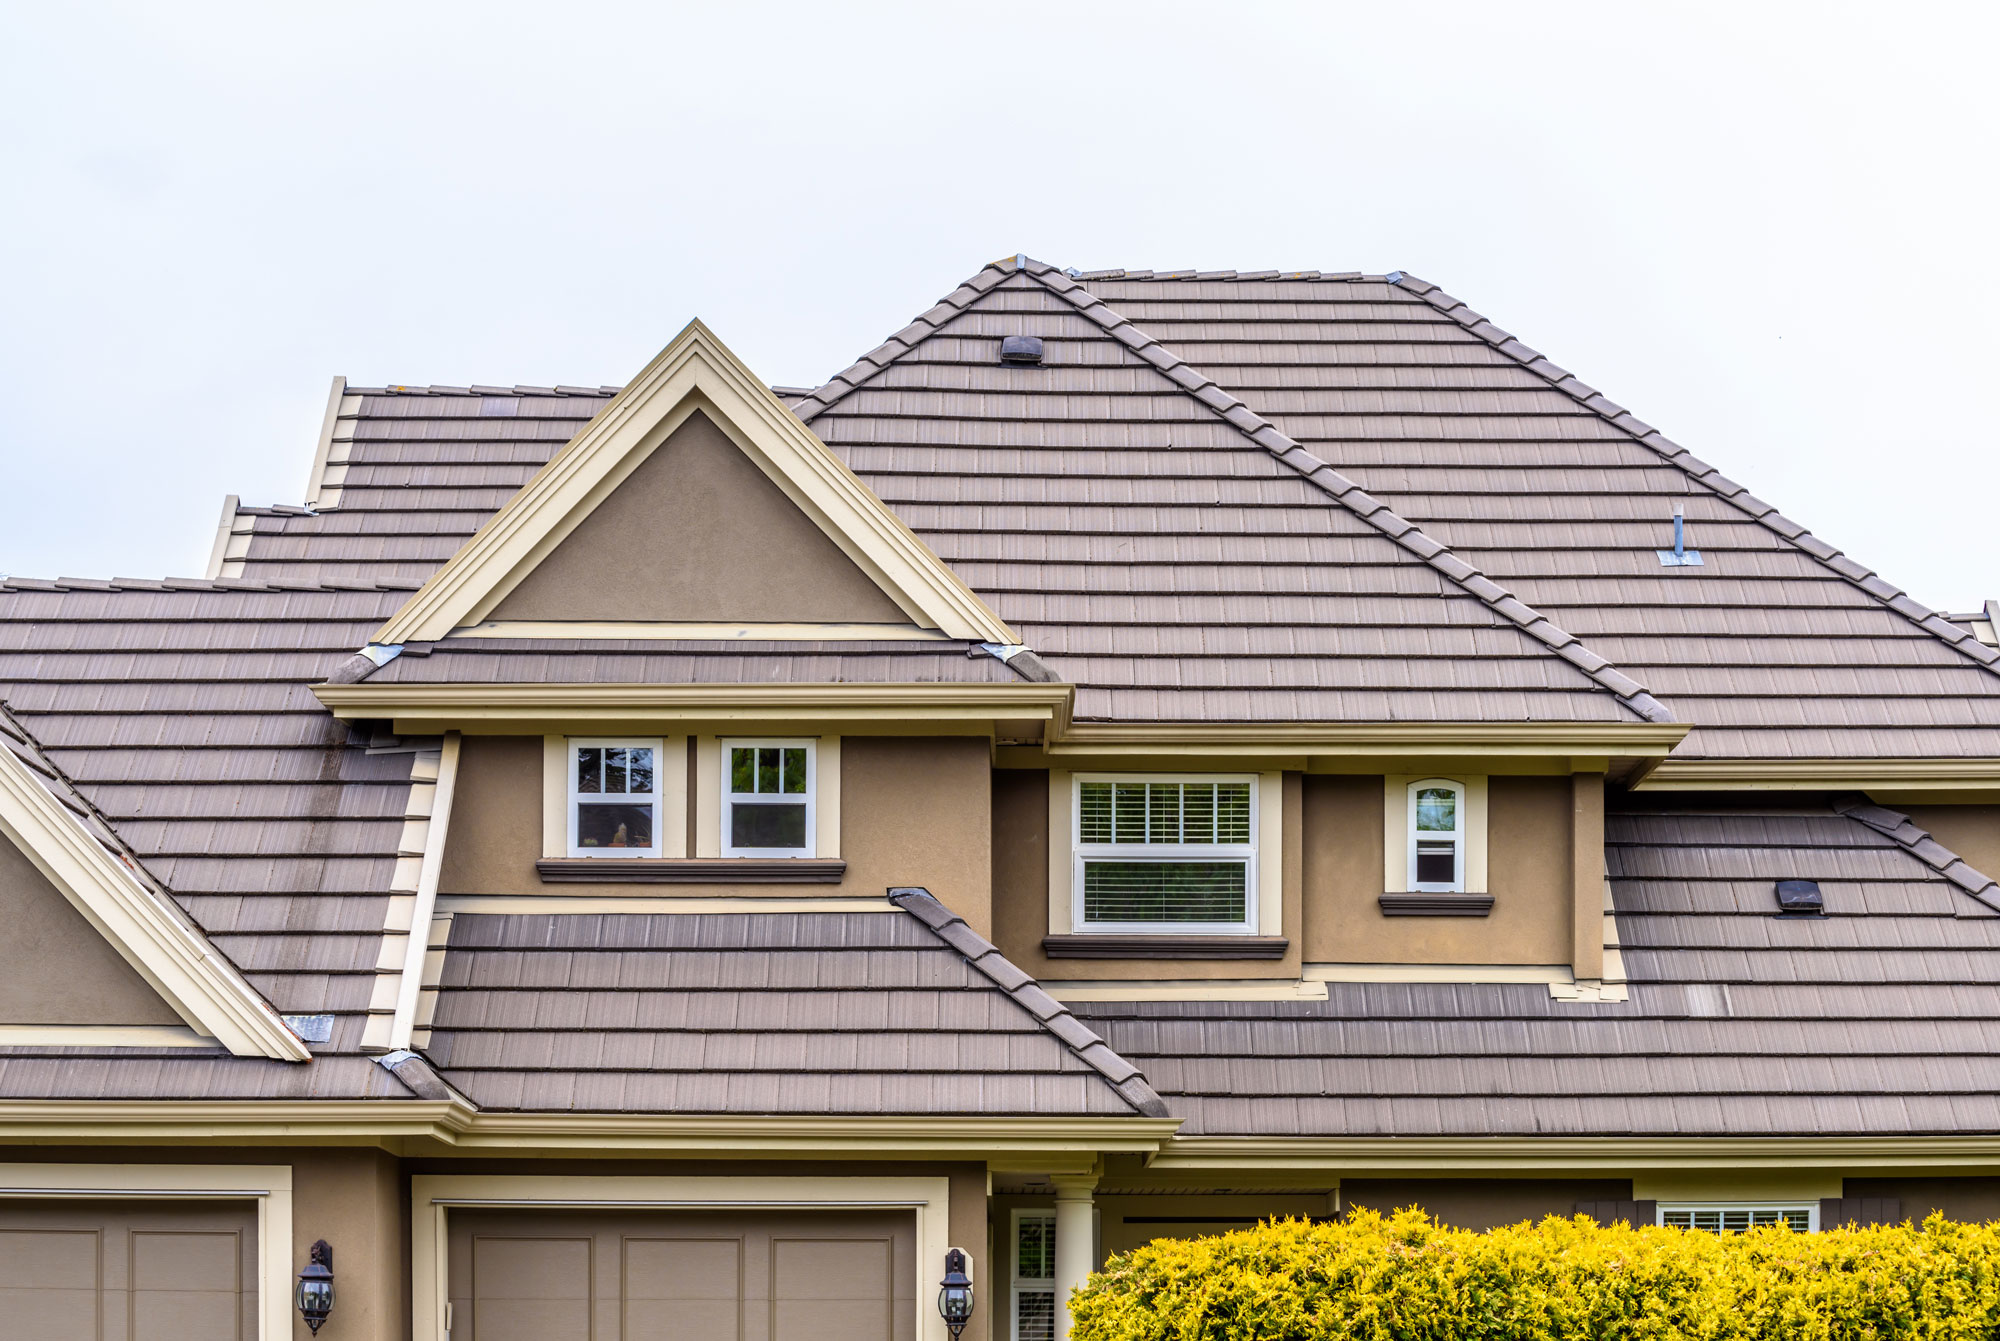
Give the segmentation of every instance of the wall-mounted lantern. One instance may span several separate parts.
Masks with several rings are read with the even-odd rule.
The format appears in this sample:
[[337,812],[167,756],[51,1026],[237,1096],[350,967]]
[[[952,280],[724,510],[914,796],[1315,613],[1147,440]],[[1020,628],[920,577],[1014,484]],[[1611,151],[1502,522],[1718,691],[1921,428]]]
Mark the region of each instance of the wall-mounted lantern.
[[957,1341],[973,1316],[974,1296],[966,1256],[960,1249],[948,1249],[945,1260],[945,1275],[940,1283],[938,1309],[951,1334],[953,1341]]
[[310,1246],[308,1264],[299,1272],[296,1299],[300,1315],[315,1336],[332,1311],[334,1301],[330,1246],[322,1239]]

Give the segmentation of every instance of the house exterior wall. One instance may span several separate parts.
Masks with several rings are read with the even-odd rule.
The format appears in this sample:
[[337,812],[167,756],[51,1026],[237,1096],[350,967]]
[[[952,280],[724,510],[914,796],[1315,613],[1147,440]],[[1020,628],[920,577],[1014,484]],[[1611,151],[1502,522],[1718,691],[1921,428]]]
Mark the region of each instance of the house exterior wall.
[[985,935],[991,898],[991,787],[987,743],[974,737],[842,737],[840,753],[839,853],[848,866],[839,884],[803,886],[716,883],[637,886],[616,881],[543,884],[535,868],[542,853],[544,745],[541,736],[466,736],[462,743],[455,798],[439,887],[441,894],[576,895],[632,894],[766,897],[804,892],[820,895],[838,893],[879,898],[893,885],[923,885]]
[[1553,1215],[1566,1217],[1575,1213],[1578,1202],[1630,1200],[1633,1186],[1628,1178],[1497,1178],[1493,1179],[1343,1179],[1341,1190],[1343,1207],[1372,1209],[1386,1214],[1407,1207],[1418,1207],[1438,1220],[1462,1228],[1480,1230]]
[[491,619],[528,621],[839,622],[907,624],[909,617],[706,416],[698,411],[668,437],[494,608]]
[[13,843],[0,836],[0,947],[0,1024],[125,1025],[181,1025],[179,1015]]
[[1956,804],[1898,804],[1895,808],[1907,814],[1914,823],[1930,832],[1936,840],[1956,853],[1975,869],[1990,876],[2000,873],[2000,805]]

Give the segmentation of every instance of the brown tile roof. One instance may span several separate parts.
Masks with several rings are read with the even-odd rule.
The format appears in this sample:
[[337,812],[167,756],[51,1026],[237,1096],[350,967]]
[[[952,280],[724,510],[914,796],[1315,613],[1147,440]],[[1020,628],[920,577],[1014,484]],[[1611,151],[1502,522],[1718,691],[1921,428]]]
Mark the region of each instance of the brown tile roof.
[[[1189,1134],[1366,1136],[1479,1135],[1923,1135],[2000,1128],[2000,889],[1896,813],[1850,801],[1837,807],[1726,809],[1685,805],[1610,815],[1607,826],[1612,891],[1631,998],[1623,1003],[1556,1002],[1545,985],[1330,984],[1326,1003],[1090,1003],[1071,1008],[1151,1078]],[[1830,914],[1822,919],[1778,917],[1775,880],[1817,879]]]
[[445,1079],[485,1109],[676,1113],[1159,1116],[1165,1108],[1141,1075],[926,891],[899,890],[900,913],[460,915],[452,923],[428,1053]]
[[[1545,618],[1533,631],[1566,630],[1557,651],[1628,692],[1641,685],[1697,728],[1675,758],[2000,757],[2000,655],[1788,520],[1578,380],[1430,285],[1403,275],[1108,271],[1068,276],[1034,263],[988,267],[853,367],[810,394],[787,388],[804,418],[1063,673],[1086,687],[1082,715],[1164,719],[1585,717],[1602,710],[1525,645],[1488,625],[1505,592]],[[244,571],[251,576],[424,578],[575,431],[614,388],[350,388],[360,408],[333,435],[346,473],[340,507],[317,515],[258,515]],[[1674,505],[1685,507],[1702,568],[1660,568]],[[1047,367],[997,367],[997,338],[1018,332],[1046,339]],[[1469,586],[1486,596],[1487,618],[1452,598]],[[1294,467],[1318,474],[1334,495],[1302,484]]]
[[[356,1050],[379,955],[391,878],[400,851],[413,753],[369,750],[321,708],[307,687],[348,656],[407,598],[408,589],[296,590],[245,582],[35,583],[0,582],[0,692],[18,723],[187,917],[280,1013],[335,1015],[332,1039],[311,1066],[230,1058],[170,1060],[93,1079],[89,1066],[74,1070],[74,1083],[121,1093],[155,1084],[158,1096],[365,1097],[408,1092],[364,1057],[347,1067],[332,1056]],[[37,1087],[71,1083],[71,1072],[14,1049],[0,1075],[0,1095],[29,1098]]]

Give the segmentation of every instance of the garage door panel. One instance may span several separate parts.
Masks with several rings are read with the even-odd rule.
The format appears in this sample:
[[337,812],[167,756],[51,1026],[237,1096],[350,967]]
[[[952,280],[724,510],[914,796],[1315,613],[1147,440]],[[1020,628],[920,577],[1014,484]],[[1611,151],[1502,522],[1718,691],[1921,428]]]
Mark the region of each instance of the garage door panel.
[[38,1341],[247,1341],[256,1334],[256,1210],[253,1203],[220,1202],[0,1200],[0,1337],[31,1337]]
[[[914,1327],[914,1214],[904,1211],[466,1211],[451,1212],[449,1257],[455,1318],[453,1341],[738,1341],[909,1341]],[[531,1317],[523,1310],[531,1295],[540,1309]],[[571,1307],[569,1313],[545,1309],[555,1301]]]
[[721,1237],[641,1237],[628,1235],[623,1238],[623,1293],[624,1341],[665,1341],[672,1337],[690,1341],[742,1341],[743,1279],[743,1242],[740,1235]]
[[196,1232],[134,1229],[128,1233],[127,1316],[130,1341],[184,1341],[188,1338],[238,1338],[240,1334],[241,1267],[245,1246],[242,1234],[226,1231]]
[[549,1237],[481,1236],[473,1240],[471,1257],[473,1296],[471,1312],[476,1335],[491,1341],[592,1341],[592,1262],[595,1243],[590,1236]]
[[770,1294],[773,1300],[773,1341],[883,1341],[891,1335],[894,1293],[892,1241],[887,1237],[875,1239],[845,1238],[776,1238],[773,1242]]

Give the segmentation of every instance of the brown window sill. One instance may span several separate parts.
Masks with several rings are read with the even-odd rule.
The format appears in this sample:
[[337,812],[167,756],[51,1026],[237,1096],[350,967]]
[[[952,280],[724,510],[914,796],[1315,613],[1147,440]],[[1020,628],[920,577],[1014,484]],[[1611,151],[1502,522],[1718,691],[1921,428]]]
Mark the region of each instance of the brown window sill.
[[1042,943],[1044,954],[1050,958],[1119,959],[1199,959],[1272,960],[1284,958],[1290,942],[1283,937],[1067,934],[1046,936]]
[[1434,917],[1488,917],[1495,899],[1489,894],[1447,893],[1412,893],[1386,893],[1380,896],[1380,906],[1384,916],[1397,917],[1421,916]]
[[603,858],[541,859],[535,865],[544,883],[584,882],[599,883],[838,883],[844,876],[847,864],[841,859],[798,858]]

